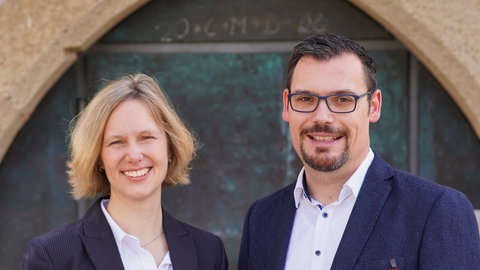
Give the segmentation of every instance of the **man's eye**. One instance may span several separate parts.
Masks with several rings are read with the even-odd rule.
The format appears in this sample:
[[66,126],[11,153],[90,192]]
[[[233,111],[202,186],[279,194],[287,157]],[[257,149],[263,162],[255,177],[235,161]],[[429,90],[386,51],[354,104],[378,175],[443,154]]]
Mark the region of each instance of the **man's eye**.
[[351,96],[339,96],[341,97],[337,97],[336,102],[343,103],[349,103],[353,101],[355,99]]
[[312,102],[314,100],[313,97],[307,96],[299,96],[297,99],[297,101],[302,102]]

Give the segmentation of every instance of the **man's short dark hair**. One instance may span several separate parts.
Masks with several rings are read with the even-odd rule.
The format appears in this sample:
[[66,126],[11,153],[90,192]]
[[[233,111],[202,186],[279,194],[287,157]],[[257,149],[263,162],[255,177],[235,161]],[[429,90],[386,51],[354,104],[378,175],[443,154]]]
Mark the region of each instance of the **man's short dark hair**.
[[290,90],[293,73],[298,61],[304,56],[309,56],[322,61],[327,61],[335,57],[338,57],[350,53],[358,56],[364,68],[367,87],[368,87],[367,91],[373,91],[377,88],[376,77],[376,71],[373,60],[362,46],[355,42],[343,36],[335,34],[326,33],[309,37],[295,46],[288,62],[287,73],[286,87]]

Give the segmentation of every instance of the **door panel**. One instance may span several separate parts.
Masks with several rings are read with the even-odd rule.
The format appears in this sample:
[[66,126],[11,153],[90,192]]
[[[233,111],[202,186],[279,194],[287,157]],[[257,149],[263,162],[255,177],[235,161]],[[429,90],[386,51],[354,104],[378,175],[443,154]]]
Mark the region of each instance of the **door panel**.
[[419,82],[418,100],[419,122],[418,139],[419,143],[418,156],[419,175],[448,186],[458,189],[465,193],[475,207],[480,209],[480,143],[472,128],[463,114],[450,97],[428,71],[422,66],[419,71]]
[[163,1],[153,1],[122,22],[102,39],[102,43],[156,43],[209,42],[230,41],[234,42],[245,41],[271,41],[298,40],[310,35],[325,32],[338,32],[355,39],[392,39],[391,35],[382,27],[351,4],[345,1],[315,0],[300,0],[294,1],[272,0],[267,1],[249,0],[231,0],[185,1],[165,0]]
[[76,216],[76,205],[69,195],[69,188],[65,171],[65,164],[67,156],[66,136],[69,122],[75,112],[75,100],[76,93],[75,74],[72,68],[61,78],[40,103],[31,117],[16,137],[0,166],[0,178],[2,183],[0,189],[0,269],[19,269],[23,249],[27,241],[37,235],[75,220]]
[[408,60],[409,56],[407,50],[391,50],[373,51],[369,52],[374,59],[377,72],[377,87],[381,89],[383,101],[381,115],[379,122],[372,124],[370,129],[372,149],[377,152],[387,161],[395,167],[405,170],[409,170],[409,151],[408,138],[409,110],[408,87],[408,73],[409,75]]

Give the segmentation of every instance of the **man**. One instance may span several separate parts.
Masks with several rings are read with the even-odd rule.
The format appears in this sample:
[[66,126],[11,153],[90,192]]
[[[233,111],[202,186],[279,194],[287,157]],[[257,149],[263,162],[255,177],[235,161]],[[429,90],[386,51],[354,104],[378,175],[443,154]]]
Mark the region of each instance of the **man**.
[[472,205],[462,193],[393,168],[370,149],[369,124],[380,120],[382,93],[376,86],[375,70],[372,60],[360,45],[340,35],[324,34],[306,39],[295,47],[288,64],[287,77],[287,87],[283,93],[283,118],[289,125],[292,144],[304,166],[294,183],[254,203],[246,214],[238,265],[238,270],[299,269],[480,269],[480,237]]

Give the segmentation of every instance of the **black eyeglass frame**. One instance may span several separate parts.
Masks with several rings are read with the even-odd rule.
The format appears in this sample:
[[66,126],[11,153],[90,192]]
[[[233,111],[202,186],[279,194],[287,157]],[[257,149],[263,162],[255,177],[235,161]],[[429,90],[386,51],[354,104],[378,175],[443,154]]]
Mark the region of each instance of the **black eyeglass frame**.
[[[288,96],[288,101],[292,110],[302,113],[310,113],[315,111],[320,103],[321,100],[325,100],[328,109],[333,113],[337,113],[341,114],[346,113],[351,113],[355,111],[356,110],[357,102],[359,99],[372,93],[373,91],[369,90],[368,91],[360,95],[348,94],[335,94],[324,96],[320,96],[312,94],[306,93],[289,93]],[[345,96],[354,98],[355,102],[353,109],[351,111],[341,112],[335,111],[331,109],[329,104],[328,103],[327,98],[332,97],[332,96],[337,97],[345,97]],[[297,95],[316,97],[317,99],[317,103],[315,107],[311,110],[307,111],[305,111],[294,109],[291,100],[292,96],[299,96]]]

